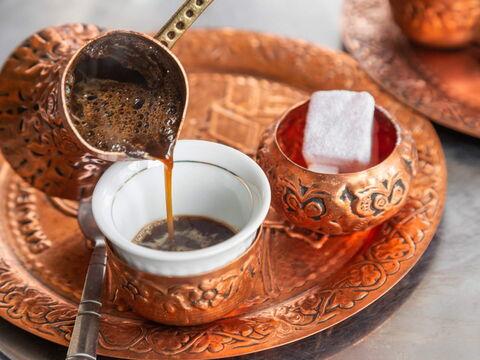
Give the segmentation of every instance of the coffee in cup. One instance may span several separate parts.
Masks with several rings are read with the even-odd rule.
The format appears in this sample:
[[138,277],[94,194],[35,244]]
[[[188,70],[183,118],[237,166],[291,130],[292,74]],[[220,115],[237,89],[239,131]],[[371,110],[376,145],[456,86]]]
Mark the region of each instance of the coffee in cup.
[[212,218],[203,216],[191,216],[186,215],[174,217],[174,237],[168,237],[168,225],[166,219],[155,221],[143,227],[135,237],[132,242],[141,246],[156,250],[169,251],[185,251],[198,250],[218,244],[234,236],[236,232],[230,225]]

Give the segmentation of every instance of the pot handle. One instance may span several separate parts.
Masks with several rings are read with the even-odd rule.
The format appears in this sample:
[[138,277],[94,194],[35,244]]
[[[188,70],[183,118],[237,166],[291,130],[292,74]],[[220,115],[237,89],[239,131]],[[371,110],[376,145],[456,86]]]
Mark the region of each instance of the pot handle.
[[169,49],[173,47],[175,43],[213,1],[214,0],[187,0],[168,21],[156,34],[154,38],[158,40]]

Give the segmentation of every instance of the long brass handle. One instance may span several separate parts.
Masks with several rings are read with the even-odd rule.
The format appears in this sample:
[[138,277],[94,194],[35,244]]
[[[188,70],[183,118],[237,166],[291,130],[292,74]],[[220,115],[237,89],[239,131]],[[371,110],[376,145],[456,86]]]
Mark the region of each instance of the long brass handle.
[[82,296],[74,326],[67,355],[66,360],[96,360],[96,351],[98,339],[100,320],[100,311],[102,304],[102,296],[107,256],[106,251],[105,238],[96,238],[95,245],[91,257],[87,273]]
[[154,37],[164,45],[170,49],[173,47],[176,42],[184,33],[213,1],[214,0],[187,0],[158,32]]

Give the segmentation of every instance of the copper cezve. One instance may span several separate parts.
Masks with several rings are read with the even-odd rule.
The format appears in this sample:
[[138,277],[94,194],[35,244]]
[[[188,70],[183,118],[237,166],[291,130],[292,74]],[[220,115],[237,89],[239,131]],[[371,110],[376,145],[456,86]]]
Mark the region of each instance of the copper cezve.
[[[110,163],[127,157],[124,152],[102,151],[92,146],[81,137],[73,121],[68,105],[72,94],[76,73],[86,58],[97,60],[114,57],[124,68],[136,71],[150,83],[161,82],[165,72],[173,73],[173,79],[180,92],[180,114],[173,127],[177,137],[184,117],[188,98],[188,92],[185,73],[179,61],[169,50],[175,42],[213,0],[203,1],[188,0],[172,18],[170,22],[153,37],[139,33],[119,30],[108,32],[94,25],[74,24],[46,28],[30,36],[7,59],[0,74],[0,146],[6,159],[17,173],[35,187],[49,195],[75,200],[89,196],[100,175]],[[160,127],[158,133],[163,134]]]

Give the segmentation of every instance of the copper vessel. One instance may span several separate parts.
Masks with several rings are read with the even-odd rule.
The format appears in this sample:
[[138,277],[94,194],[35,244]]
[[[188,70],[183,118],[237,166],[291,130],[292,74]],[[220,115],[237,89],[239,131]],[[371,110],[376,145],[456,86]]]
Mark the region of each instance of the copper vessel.
[[480,0],[390,0],[392,12],[395,21],[409,39],[419,44],[432,47],[445,48],[452,48],[464,46],[471,42],[480,34],[479,30],[480,24]]
[[109,247],[108,252],[108,267],[107,278],[109,299],[119,310],[124,311],[129,308],[144,318],[168,325],[185,326],[203,324],[223,318],[252,296],[255,282],[259,280],[261,272],[263,248],[260,229],[253,243],[244,254],[223,267],[197,276],[179,277],[168,277],[156,275],[136,270],[117,257]]
[[[179,61],[169,50],[175,42],[213,0],[203,1],[188,0],[154,37],[129,31],[118,31],[106,32],[95,25],[73,24],[46,28],[27,38],[7,59],[0,74],[0,146],[5,157],[15,171],[30,184],[49,195],[75,200],[89,195],[100,175],[112,161],[123,159],[127,156],[122,153],[99,151],[82,139],[72,122],[67,105],[76,68],[84,58],[102,59],[112,57],[126,67],[137,71],[148,81],[161,80],[161,71],[174,71],[182,97],[183,115],[179,121],[183,122],[188,96],[186,75]],[[112,55],[118,47],[124,50],[122,54]],[[154,67],[146,67],[146,63],[154,63]]]
[[409,132],[380,107],[376,107],[375,116],[376,147],[380,162],[365,170],[353,173],[323,174],[308,170],[301,153],[304,127],[309,101],[305,101],[287,111],[276,124],[267,129],[260,143],[257,155],[259,163],[268,176],[272,190],[272,204],[279,213],[284,215],[288,221],[301,228],[329,235],[339,235],[367,229],[385,222],[399,211],[406,202],[411,183],[416,171],[417,161],[416,146]]

